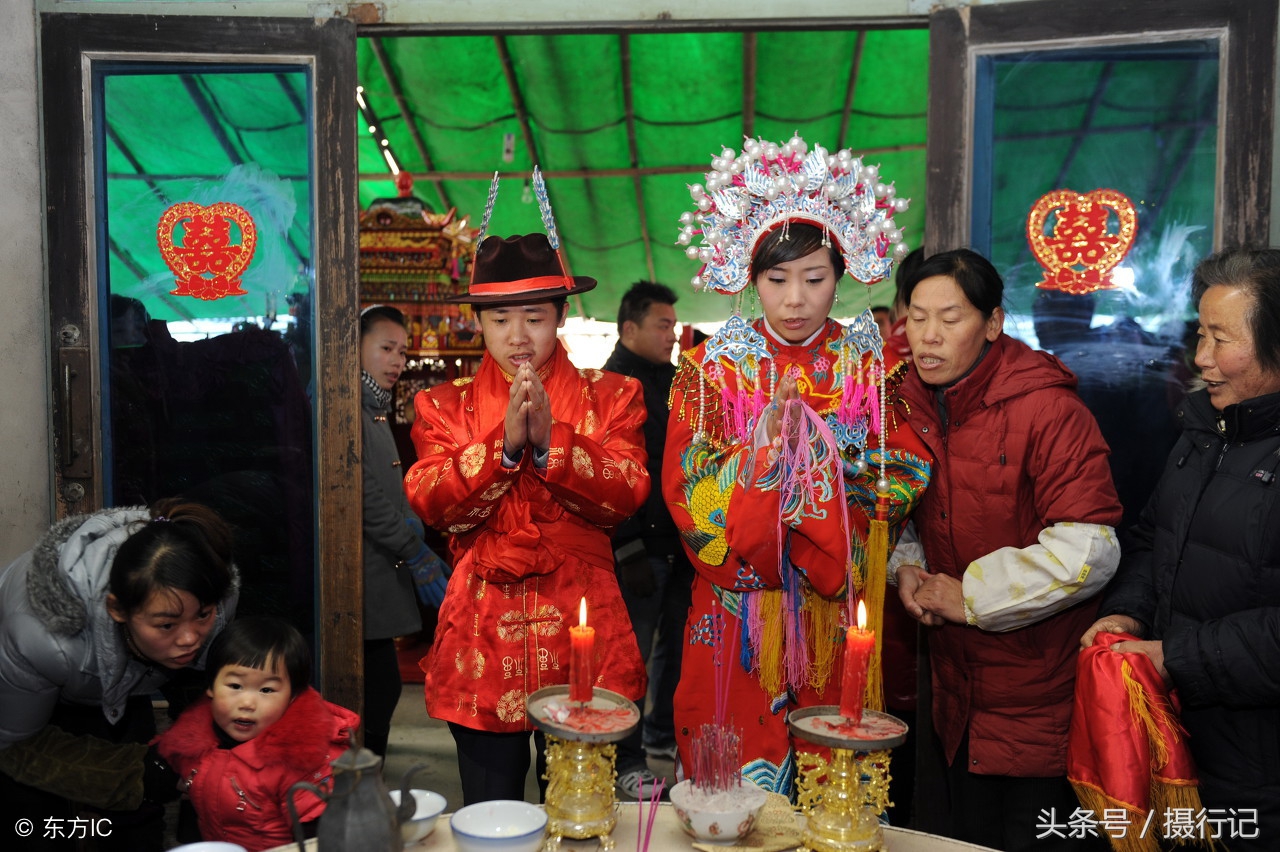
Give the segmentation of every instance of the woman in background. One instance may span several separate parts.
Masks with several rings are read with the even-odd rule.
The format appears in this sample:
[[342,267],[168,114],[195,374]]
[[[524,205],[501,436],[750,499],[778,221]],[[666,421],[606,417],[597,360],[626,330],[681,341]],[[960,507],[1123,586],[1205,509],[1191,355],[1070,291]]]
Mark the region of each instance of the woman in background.
[[364,589],[364,747],[385,757],[393,713],[403,690],[394,638],[420,631],[423,626],[414,595],[428,606],[439,607],[446,586],[445,564],[425,543],[423,524],[410,507],[403,488],[404,472],[389,422],[394,387],[406,365],[408,340],[404,317],[398,309],[383,305],[365,307],[360,316],[360,345],[362,392],[363,531]]

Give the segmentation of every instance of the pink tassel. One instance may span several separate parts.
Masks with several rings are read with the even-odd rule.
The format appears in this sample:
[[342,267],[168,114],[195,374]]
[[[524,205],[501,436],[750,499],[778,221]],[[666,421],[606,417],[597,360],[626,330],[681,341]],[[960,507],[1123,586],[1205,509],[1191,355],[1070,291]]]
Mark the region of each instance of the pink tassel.
[[721,393],[725,431],[727,435],[738,441],[745,440],[745,421],[744,416],[745,402],[744,393],[740,389],[736,393],[726,388],[722,388]]
[[740,388],[735,391],[727,388],[721,388],[721,396],[725,433],[736,442],[744,442],[750,437],[751,431],[768,404],[768,400],[761,389],[757,388],[749,393],[745,390]]
[[750,423],[757,423],[768,402],[762,388],[757,387],[753,393],[750,418]]
[[[809,672],[809,632],[803,612],[802,580],[797,570],[789,563],[785,548],[789,518],[786,511],[803,512],[816,494],[822,469],[827,468],[827,479],[841,490],[832,497],[847,527],[847,506],[844,499],[839,451],[833,434],[821,417],[802,401],[794,400],[786,402],[782,425],[782,477],[780,485],[780,512],[778,534],[778,563],[783,582],[784,639],[783,675],[788,685],[796,689],[807,683]],[[843,563],[848,564],[850,555],[846,549]],[[761,636],[753,625],[753,636]]]
[[868,388],[866,400],[870,422],[870,431],[878,436],[881,432],[881,412],[879,400],[879,396],[882,391],[880,387],[874,386]]
[[[814,469],[809,463],[810,452],[808,428],[810,409],[802,401],[787,401],[784,411],[782,434],[782,458],[784,475],[780,487],[780,506],[785,507],[805,502],[807,496],[814,493]],[[783,577],[783,596],[784,638],[783,672],[788,686],[798,686],[806,682],[809,662],[807,634],[801,615],[803,600],[800,580],[786,560],[784,548],[787,530],[786,518],[780,518],[778,541],[778,565]],[[790,434],[790,429],[795,429],[797,434]]]
[[880,429],[880,406],[879,402],[880,388],[875,385],[858,384],[849,389],[848,384],[848,378],[837,413],[838,420],[847,427],[865,418],[869,421],[869,431],[879,434]]
[[854,409],[854,401],[855,385],[852,377],[847,375],[843,377],[842,386],[841,399],[837,411],[837,418],[840,423],[848,425],[852,422],[852,413]]
[[838,410],[837,416],[842,425],[849,426],[861,419],[866,391],[866,387],[860,383],[853,384],[850,379],[846,377],[846,384]]

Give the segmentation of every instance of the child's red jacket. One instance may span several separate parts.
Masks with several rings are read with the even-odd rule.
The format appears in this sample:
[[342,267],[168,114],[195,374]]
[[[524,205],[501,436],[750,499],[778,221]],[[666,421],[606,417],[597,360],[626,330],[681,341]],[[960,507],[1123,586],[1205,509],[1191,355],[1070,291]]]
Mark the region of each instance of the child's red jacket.
[[[350,734],[359,726],[358,714],[324,700],[314,688],[309,688],[294,699],[282,717],[259,736],[233,748],[220,748],[212,717],[210,700],[204,699],[185,710],[171,728],[155,740],[158,749],[182,779],[191,781],[188,793],[197,813],[202,839],[234,842],[253,852],[285,844],[293,839],[291,820],[286,799],[293,784],[303,780],[321,785],[331,774],[330,763],[350,747]],[[295,800],[300,820],[307,822],[319,818],[325,803],[309,792],[299,791]]]

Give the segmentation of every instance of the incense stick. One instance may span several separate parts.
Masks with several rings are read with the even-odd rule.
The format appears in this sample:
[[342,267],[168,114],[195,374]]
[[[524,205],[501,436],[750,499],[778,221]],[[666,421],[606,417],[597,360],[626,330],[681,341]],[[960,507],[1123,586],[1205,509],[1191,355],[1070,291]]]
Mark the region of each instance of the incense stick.
[[[637,852],[647,852],[650,844],[653,827],[665,784],[665,779],[659,779],[657,784],[652,786],[652,793],[649,799],[647,819],[645,816],[645,799],[643,793],[638,800],[637,828],[638,832],[637,841]],[[643,837],[639,832],[643,823],[644,829]]]
[[712,605],[712,634],[714,671],[713,682],[714,697],[712,722],[703,725],[693,733],[691,745],[691,779],[694,787],[710,793],[721,792],[741,784],[741,737],[728,720],[729,687],[732,665],[724,658],[726,615],[714,599]]

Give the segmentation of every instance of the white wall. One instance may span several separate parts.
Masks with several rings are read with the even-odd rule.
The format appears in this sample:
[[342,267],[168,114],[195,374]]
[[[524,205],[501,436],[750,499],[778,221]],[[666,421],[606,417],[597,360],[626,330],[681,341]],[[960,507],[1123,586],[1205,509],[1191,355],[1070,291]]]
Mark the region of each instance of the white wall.
[[47,312],[44,281],[37,96],[35,8],[32,0],[16,0],[7,9],[5,26],[0,27],[0,151],[5,152],[0,172],[0,461],[0,569],[30,545],[51,518],[52,504],[50,496]]

